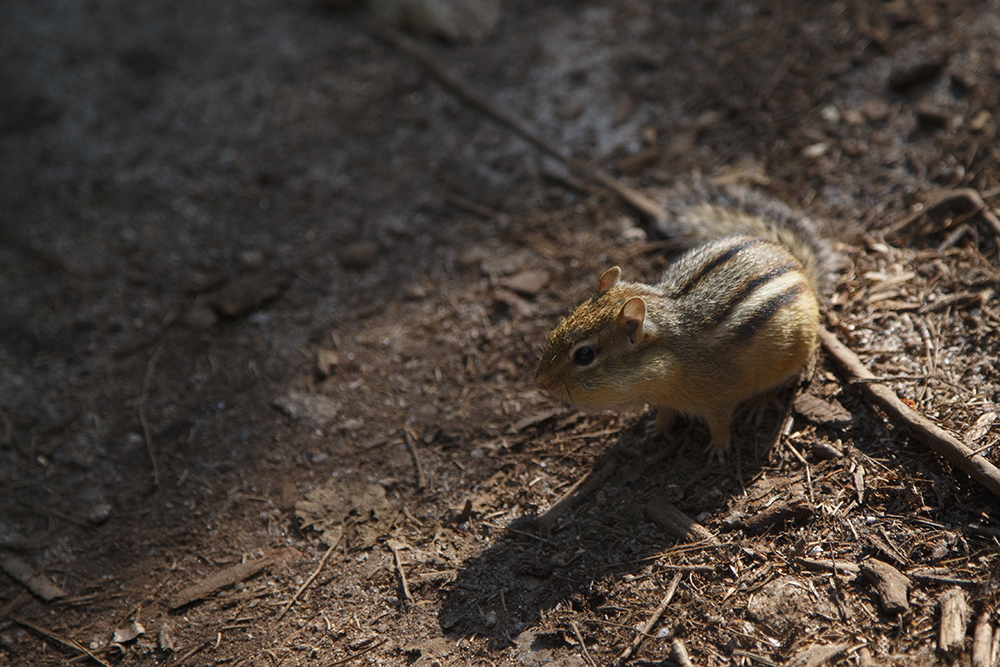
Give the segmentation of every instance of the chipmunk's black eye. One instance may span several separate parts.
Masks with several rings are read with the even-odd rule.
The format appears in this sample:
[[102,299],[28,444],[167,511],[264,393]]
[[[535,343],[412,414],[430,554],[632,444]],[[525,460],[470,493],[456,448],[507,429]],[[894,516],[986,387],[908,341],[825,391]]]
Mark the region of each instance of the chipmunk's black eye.
[[577,349],[573,354],[572,359],[574,364],[580,366],[588,366],[595,360],[596,354],[593,348],[586,346],[584,346]]

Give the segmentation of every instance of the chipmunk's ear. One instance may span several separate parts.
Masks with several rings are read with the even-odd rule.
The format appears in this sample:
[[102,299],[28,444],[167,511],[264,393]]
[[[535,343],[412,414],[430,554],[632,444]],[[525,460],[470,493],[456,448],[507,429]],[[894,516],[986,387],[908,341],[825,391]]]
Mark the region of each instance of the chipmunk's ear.
[[616,266],[605,271],[601,276],[599,282],[598,293],[603,293],[619,284],[621,280],[621,271],[620,267]]
[[645,321],[646,307],[642,297],[631,297],[622,307],[617,316],[616,329],[627,348],[634,348],[640,344],[644,338],[646,332]]

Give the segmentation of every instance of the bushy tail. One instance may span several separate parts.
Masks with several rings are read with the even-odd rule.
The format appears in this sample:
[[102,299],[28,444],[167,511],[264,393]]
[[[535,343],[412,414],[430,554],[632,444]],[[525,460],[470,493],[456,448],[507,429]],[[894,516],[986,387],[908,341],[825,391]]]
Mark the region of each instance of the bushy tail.
[[675,240],[680,247],[693,247],[709,240],[737,233],[754,235],[779,243],[785,247],[799,260],[817,291],[824,294],[829,291],[838,268],[837,256],[828,240],[821,236],[815,223],[802,213],[757,191],[741,188],[720,188],[702,179],[678,186],[668,192],[664,206],[667,216],[665,221],[657,225],[657,231],[665,237]]

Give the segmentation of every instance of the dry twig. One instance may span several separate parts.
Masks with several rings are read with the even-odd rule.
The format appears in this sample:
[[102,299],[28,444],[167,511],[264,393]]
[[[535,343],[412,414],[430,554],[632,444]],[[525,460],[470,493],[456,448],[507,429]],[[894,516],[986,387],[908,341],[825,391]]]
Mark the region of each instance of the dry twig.
[[404,427],[404,438],[410,452],[414,461],[417,477],[417,486],[418,490],[426,489],[426,481],[422,465],[418,455],[415,443],[416,439],[416,435],[409,426]]
[[373,644],[352,655],[346,657],[326,664],[324,667],[338,667],[347,663],[361,656],[362,655],[380,647],[388,641],[386,638],[381,641]]
[[159,469],[152,441],[152,434],[146,413],[146,409],[151,381],[155,367],[162,355],[165,349],[162,343],[154,353],[148,364],[142,387],[139,409],[139,416],[143,429],[148,453],[152,463],[154,474],[154,484],[157,488],[160,483]]
[[71,639],[65,639],[49,631],[21,618],[10,616],[11,620],[69,648],[87,655],[92,659],[105,667],[111,667],[111,665],[96,655],[91,651],[76,641]]
[[315,570],[312,574],[299,588],[275,619],[274,624],[280,622],[302,593],[316,578],[332,553],[342,540],[344,533],[344,529],[341,525],[340,535],[329,547]]
[[901,231],[917,220],[935,209],[959,200],[964,200],[970,204],[973,209],[972,214],[979,214],[993,233],[997,243],[999,255],[1000,253],[1000,220],[992,213],[976,190],[969,188],[958,188],[941,194],[921,209],[894,225],[885,234],[890,235]]
[[402,565],[399,549],[402,545],[397,540],[389,539],[387,543],[391,550],[394,558],[394,562],[400,581],[403,593],[405,598],[408,602],[412,602],[413,598],[410,592],[405,574]]
[[663,599],[660,604],[650,617],[646,623],[633,640],[630,646],[626,648],[618,658],[615,664],[622,665],[638,648],[644,639],[658,622],[669,605],[677,589],[682,573],[678,572],[673,578]]
[[584,658],[591,667],[596,667],[596,664],[590,655],[585,643],[581,632],[578,626],[575,622],[571,621],[571,625],[581,648]]
[[[866,397],[885,411],[894,422],[909,429],[915,438],[976,480],[1000,498],[1000,470],[982,456],[977,454],[954,435],[918,413],[902,402],[892,389],[882,384],[867,382],[856,386]],[[839,366],[850,376],[849,382],[856,378],[869,379],[874,377],[855,354],[832,333],[821,327],[819,334],[823,346],[836,360]]]

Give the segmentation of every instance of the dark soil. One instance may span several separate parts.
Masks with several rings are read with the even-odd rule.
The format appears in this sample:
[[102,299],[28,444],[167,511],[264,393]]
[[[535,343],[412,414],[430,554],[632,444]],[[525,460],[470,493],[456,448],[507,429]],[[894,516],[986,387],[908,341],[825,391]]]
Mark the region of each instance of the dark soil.
[[[975,623],[998,625],[1000,507],[997,498],[887,421],[819,353],[800,384],[781,393],[760,422],[737,420],[735,454],[725,466],[705,465],[703,425],[684,422],[667,441],[646,436],[651,414],[580,416],[534,389],[532,378],[546,334],[614,263],[631,279],[654,280],[672,257],[636,212],[605,189],[569,176],[562,165],[452,93],[410,56],[374,35],[361,4],[338,10],[309,2],[71,2],[6,0],[0,17],[0,560],[20,559],[66,593],[47,602],[0,573],[0,666],[73,664],[260,665],[559,665],[609,664],[629,646],[680,572],[677,592],[630,662],[669,665],[672,638],[682,639],[695,665],[969,663]],[[950,205],[893,229],[944,190],[973,187],[995,211],[1000,201],[1000,1],[810,2],[507,2],[498,32],[478,43],[422,42],[442,64],[548,139],[653,197],[693,173],[753,185],[825,222],[849,262],[826,306],[828,325],[909,403],[997,463],[1000,335],[1000,241],[973,208]],[[957,585],[969,604],[967,639],[949,656],[939,651],[940,596]],[[906,610],[887,609],[861,568],[877,558],[910,577]],[[715,535],[693,543],[668,532],[653,510],[668,500]],[[269,559],[259,571],[178,606],[183,590],[259,557]],[[579,480],[602,470],[606,475],[548,528],[536,520]],[[749,522],[774,506],[790,509],[783,521]]]

